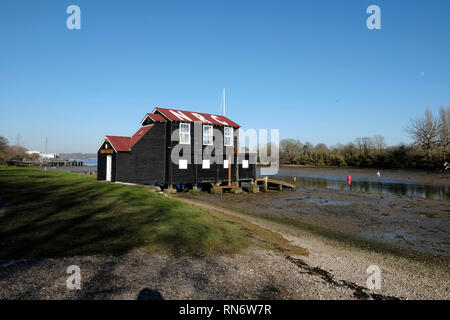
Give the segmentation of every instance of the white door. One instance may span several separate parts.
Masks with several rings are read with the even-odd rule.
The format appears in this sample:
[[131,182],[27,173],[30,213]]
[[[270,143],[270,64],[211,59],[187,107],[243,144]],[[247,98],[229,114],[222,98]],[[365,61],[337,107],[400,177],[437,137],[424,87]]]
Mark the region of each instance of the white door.
[[112,164],[112,157],[111,155],[107,155],[106,162],[106,181],[111,181]]

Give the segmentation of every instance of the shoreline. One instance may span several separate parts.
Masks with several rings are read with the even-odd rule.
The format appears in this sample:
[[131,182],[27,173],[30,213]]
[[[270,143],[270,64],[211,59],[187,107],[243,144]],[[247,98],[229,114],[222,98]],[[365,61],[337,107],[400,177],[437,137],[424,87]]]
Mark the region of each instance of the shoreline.
[[286,175],[297,173],[306,174],[326,175],[345,178],[350,174],[352,178],[367,179],[377,179],[376,172],[380,171],[381,174],[380,179],[385,180],[391,180],[399,182],[410,183],[437,184],[450,186],[450,173],[439,173],[417,169],[384,169],[372,168],[350,167],[322,167],[312,166],[290,165],[280,165],[278,175],[285,175],[281,173],[287,173]]

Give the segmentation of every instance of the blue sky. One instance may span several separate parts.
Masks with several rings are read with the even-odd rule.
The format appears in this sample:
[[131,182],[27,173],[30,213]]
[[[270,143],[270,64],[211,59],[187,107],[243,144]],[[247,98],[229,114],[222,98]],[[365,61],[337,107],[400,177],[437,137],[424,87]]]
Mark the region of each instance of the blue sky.
[[[421,116],[428,107],[437,113],[440,105],[450,105],[450,1],[356,1],[246,1],[167,1],[1,0],[0,5],[0,134],[14,143],[19,133],[26,148],[43,151],[48,135],[50,152],[94,152],[104,135],[130,135],[136,131],[143,116],[155,106],[168,107],[219,114],[222,87],[227,89],[227,115],[245,128],[279,128],[281,138],[295,138],[305,142],[333,144],[350,142],[359,136],[383,135],[389,144],[411,141],[404,130],[410,119]],[[81,9],[81,30],[68,30],[66,26],[66,7],[76,3]],[[371,3],[381,7],[381,30],[368,30],[366,26],[366,9]]]

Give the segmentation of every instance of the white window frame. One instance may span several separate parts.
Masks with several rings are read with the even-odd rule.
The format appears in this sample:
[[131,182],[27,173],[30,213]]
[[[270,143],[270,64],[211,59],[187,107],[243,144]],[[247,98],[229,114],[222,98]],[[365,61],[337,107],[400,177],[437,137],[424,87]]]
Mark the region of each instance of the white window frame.
[[229,164],[229,160],[225,159],[224,158],[223,163],[224,168],[228,168]]
[[[213,126],[211,125],[203,125],[203,145],[213,145]],[[205,143],[205,137],[211,137],[211,139],[210,143]],[[208,127],[210,128],[210,134],[206,135],[205,134],[205,128],[209,128]]]
[[[190,123],[188,123],[180,122],[179,127],[179,143],[182,144],[190,144]],[[182,125],[186,125],[188,128],[188,132],[183,132],[182,129]],[[187,134],[188,140],[189,141],[186,141],[182,140],[182,136],[186,136]]]
[[[233,127],[224,127],[224,146],[233,146],[234,142],[233,140],[234,132]],[[226,142],[228,137],[229,139],[230,137],[231,144],[227,144]],[[231,135],[228,134],[227,136],[226,132],[228,128],[231,132]]]
[[179,169],[187,169],[188,166],[187,159],[179,159]]
[[202,162],[202,169],[210,169],[210,160],[208,159],[203,159]]
[[249,168],[249,160],[242,160],[242,168]]

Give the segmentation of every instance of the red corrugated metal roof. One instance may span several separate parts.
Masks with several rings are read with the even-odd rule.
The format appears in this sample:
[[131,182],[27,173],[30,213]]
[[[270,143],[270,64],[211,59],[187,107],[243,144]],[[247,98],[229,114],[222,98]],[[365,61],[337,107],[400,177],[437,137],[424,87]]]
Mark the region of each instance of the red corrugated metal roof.
[[130,137],[112,136],[106,136],[106,137],[110,142],[113,146],[116,151],[118,152],[129,151],[152,127],[154,125],[147,125],[149,126],[144,126],[139,129],[130,139]]
[[106,137],[113,146],[114,148],[117,152],[122,151],[130,151],[130,142],[131,138],[130,137],[112,136],[106,136]]
[[144,126],[139,129],[130,139],[130,137],[112,136],[106,136],[106,137],[110,142],[113,146],[116,151],[118,152],[129,151],[152,127],[154,125],[147,125],[149,126]]
[[166,117],[165,119],[162,115],[153,113],[147,113],[148,116],[154,121],[156,121],[167,122]]
[[156,107],[151,116],[157,111],[161,112],[165,117],[173,121],[188,122],[193,122],[200,121],[206,124],[211,124],[223,126],[240,127],[240,126],[226,117],[225,116],[210,114],[195,112],[172,109],[162,108]]
[[142,127],[131,137],[130,144],[129,148],[133,147],[152,127],[154,125],[147,125],[149,126],[144,126]]

